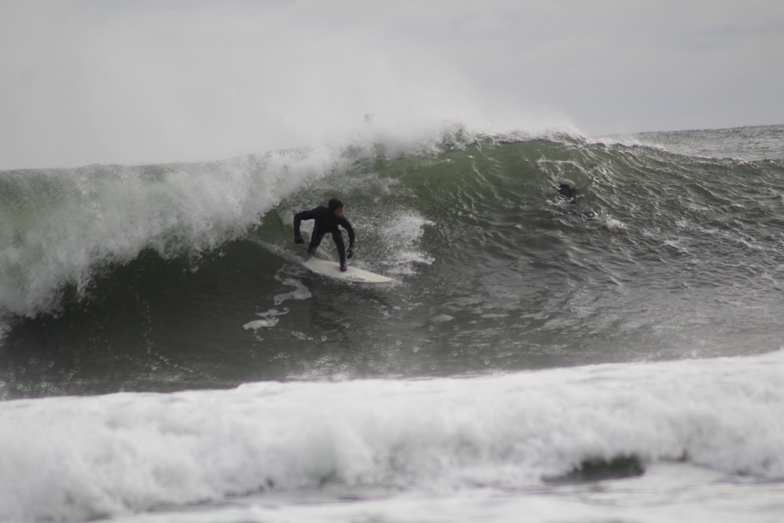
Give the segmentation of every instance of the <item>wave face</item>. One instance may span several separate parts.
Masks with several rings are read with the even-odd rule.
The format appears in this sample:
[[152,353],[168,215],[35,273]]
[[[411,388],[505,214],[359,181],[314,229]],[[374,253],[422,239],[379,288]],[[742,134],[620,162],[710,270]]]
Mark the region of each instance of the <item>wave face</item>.
[[[732,132],[722,131],[649,134],[632,139],[590,140],[570,135],[477,137],[459,129],[414,143],[357,143],[352,146],[275,152],[210,163],[140,166],[93,166],[69,170],[0,172],[0,307],[5,315],[0,359],[0,394],[7,398],[122,391],[157,391],[230,386],[256,380],[458,375],[603,363],[762,353],[780,347],[784,174],[778,126]],[[323,204],[332,196],[342,198],[358,238],[354,265],[396,277],[397,284],[377,287],[340,284],[311,274],[299,265],[291,225],[295,212]],[[577,188],[577,198],[569,202],[555,190],[562,182]],[[334,257],[334,248],[325,239],[321,254]],[[750,150],[750,133],[758,138]]]

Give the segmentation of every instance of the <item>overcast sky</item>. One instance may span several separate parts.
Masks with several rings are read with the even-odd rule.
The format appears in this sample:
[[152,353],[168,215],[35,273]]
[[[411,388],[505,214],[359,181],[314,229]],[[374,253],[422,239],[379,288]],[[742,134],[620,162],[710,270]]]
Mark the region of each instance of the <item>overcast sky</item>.
[[645,131],[716,128],[784,123],[784,0],[423,0],[217,1],[177,0],[0,0],[0,168],[68,167],[94,163],[137,163],[215,160],[277,148],[309,144],[358,132],[366,114],[374,114],[373,125],[402,135],[428,131],[445,122],[461,122],[476,130],[540,130],[560,127],[590,136]]

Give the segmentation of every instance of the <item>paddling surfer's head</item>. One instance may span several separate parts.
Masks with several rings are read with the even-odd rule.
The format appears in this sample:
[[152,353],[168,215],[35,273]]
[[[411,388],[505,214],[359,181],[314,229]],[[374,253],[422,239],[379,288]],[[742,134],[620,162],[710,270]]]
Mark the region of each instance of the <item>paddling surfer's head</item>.
[[558,193],[563,196],[570,201],[574,201],[577,195],[577,189],[567,183],[561,183],[557,190]]

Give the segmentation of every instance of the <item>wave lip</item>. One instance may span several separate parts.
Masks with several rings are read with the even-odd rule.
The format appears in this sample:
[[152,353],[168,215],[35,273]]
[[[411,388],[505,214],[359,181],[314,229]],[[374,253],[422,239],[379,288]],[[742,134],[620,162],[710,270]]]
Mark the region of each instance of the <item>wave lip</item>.
[[137,166],[98,165],[69,170],[12,171],[0,173],[0,195],[3,205],[0,215],[0,237],[4,241],[0,253],[0,311],[30,317],[57,308],[62,291],[69,286],[82,294],[102,267],[115,263],[124,264],[134,259],[145,249],[153,250],[163,257],[194,256],[244,234],[249,226],[258,223],[259,217],[306,181],[323,174],[336,159],[330,151],[280,151],[214,163]]

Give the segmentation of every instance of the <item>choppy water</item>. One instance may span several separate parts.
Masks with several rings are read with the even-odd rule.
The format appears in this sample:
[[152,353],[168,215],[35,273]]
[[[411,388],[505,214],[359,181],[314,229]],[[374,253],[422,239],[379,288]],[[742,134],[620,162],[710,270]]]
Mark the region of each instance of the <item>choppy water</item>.
[[[100,517],[139,521],[483,521],[518,521],[520,511],[531,511],[532,521],[569,520],[669,521],[678,512],[697,521],[773,521],[784,514],[781,498],[784,475],[784,368],[781,319],[784,265],[784,126],[587,139],[575,136],[480,136],[458,130],[409,144],[358,142],[347,147],[272,152],[213,163],[143,166],[96,166],[67,170],[0,172],[0,307],[3,313],[0,387],[0,520],[79,520]],[[355,265],[395,277],[396,283],[370,287],[336,282],[310,273],[299,264],[291,226],[293,213],[325,202],[339,196],[357,233]],[[554,189],[563,182],[578,188],[577,201],[566,201]],[[321,253],[335,255],[325,240]]]

